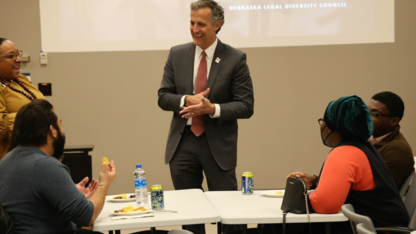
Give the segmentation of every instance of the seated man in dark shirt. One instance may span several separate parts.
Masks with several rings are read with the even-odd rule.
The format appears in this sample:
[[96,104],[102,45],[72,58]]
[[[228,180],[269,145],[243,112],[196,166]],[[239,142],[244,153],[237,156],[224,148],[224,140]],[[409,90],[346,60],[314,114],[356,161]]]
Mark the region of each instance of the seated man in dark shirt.
[[390,170],[390,173],[394,180],[398,188],[400,188],[408,176],[414,169],[414,157],[410,146],[400,131],[400,127],[399,122],[402,120],[404,112],[404,104],[401,98],[393,92],[381,92],[374,95],[368,104],[370,110],[373,117],[374,132],[371,138],[372,143],[376,148],[387,164]]
[[61,122],[55,113],[52,106],[47,100],[37,99],[22,107],[18,112],[15,121],[12,138],[12,145],[18,145],[0,161],[0,202],[13,221],[16,233],[77,233],[76,226],[91,226],[103,208],[108,187],[113,181],[116,175],[115,167],[113,161],[107,164],[103,163],[99,178],[98,187],[92,188],[85,188],[79,185],[85,185],[86,180],[75,186],[70,176],[69,169],[59,160],[63,153],[65,138],[65,134]]

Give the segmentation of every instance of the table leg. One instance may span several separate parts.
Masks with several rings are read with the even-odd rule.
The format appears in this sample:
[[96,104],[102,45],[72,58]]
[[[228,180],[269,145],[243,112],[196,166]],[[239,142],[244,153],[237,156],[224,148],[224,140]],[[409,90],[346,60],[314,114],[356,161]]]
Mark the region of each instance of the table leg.
[[325,225],[325,234],[331,234],[331,223],[330,222],[326,222]]
[[247,234],[247,225],[241,225],[242,227],[242,234]]
[[222,224],[223,223],[219,222],[217,224],[217,234],[222,234]]
[[[273,234],[277,234],[278,232],[277,228],[279,227],[281,230],[282,228],[282,226],[278,225],[280,226],[276,227],[276,225],[270,224],[272,231]],[[262,228],[264,228],[265,224],[262,224]]]
[[248,232],[248,225],[244,224],[232,225],[225,225],[224,229],[223,231],[223,226],[221,222],[218,222],[217,225],[217,234],[222,234],[223,232],[230,233],[230,232],[232,233],[238,230],[238,231],[242,231],[239,233],[243,234],[247,234]]
[[109,231],[109,234],[113,234],[113,231]]
[[116,234],[121,234],[121,231],[120,230],[116,230],[115,233]]
[[155,227],[151,227],[151,234],[156,234],[156,230]]

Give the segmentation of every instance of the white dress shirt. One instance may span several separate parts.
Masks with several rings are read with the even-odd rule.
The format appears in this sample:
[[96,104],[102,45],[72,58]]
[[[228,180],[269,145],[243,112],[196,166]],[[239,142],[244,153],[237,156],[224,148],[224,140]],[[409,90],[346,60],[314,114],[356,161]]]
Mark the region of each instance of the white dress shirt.
[[[202,58],[202,54],[201,54],[203,50],[198,46],[196,46],[194,60],[193,84],[193,94],[195,94],[195,84],[200,62]],[[207,68],[207,79],[208,79],[213,59],[214,54],[218,43],[218,39],[216,39],[214,43],[209,47],[205,50],[206,54]],[[219,118],[220,116],[220,105],[218,104],[214,104],[215,106],[215,111],[214,115],[210,115],[211,118]],[[181,108],[185,108],[185,97],[188,95],[184,95],[181,99],[180,106]],[[187,125],[191,125],[192,121],[192,117],[190,117],[189,119],[188,117]]]

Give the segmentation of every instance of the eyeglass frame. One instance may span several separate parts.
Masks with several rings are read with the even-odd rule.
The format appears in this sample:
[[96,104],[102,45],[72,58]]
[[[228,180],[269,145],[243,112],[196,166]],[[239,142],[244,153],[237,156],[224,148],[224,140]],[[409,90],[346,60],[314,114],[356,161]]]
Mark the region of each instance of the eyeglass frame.
[[[0,56],[0,58],[4,58],[2,57],[9,59],[11,59],[15,61],[17,58],[18,55],[21,59],[23,55],[23,52],[18,50],[15,52],[11,52],[8,54],[4,56]],[[12,57],[8,56],[11,54],[14,53],[14,56]]]
[[321,124],[325,121],[324,120],[323,118],[319,118],[318,120],[318,124],[321,126],[323,125]]
[[371,115],[376,118],[388,116],[389,117],[393,116],[391,115],[382,114],[381,112],[377,111],[370,111]]

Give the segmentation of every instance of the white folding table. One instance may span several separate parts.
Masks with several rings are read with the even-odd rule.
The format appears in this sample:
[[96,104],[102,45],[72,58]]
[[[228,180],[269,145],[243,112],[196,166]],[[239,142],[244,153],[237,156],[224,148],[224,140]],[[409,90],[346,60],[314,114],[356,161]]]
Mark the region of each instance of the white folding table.
[[[226,224],[238,224],[261,223],[265,224],[270,223],[283,223],[283,213],[281,209],[281,206],[283,198],[268,197],[262,196],[262,193],[267,191],[255,190],[252,195],[244,195],[239,191],[219,191],[205,192],[205,195],[219,214],[221,218],[221,223]],[[336,222],[349,221],[341,212],[336,214],[318,214],[316,213],[310,214],[310,218],[311,222]],[[286,217],[286,223],[307,223],[308,219],[306,214],[296,214],[288,213]]]
[[218,222],[220,221],[220,217],[208,200],[201,189],[189,189],[187,190],[164,191],[165,209],[177,211],[179,213],[163,212],[155,212],[154,217],[139,218],[118,220],[112,220],[110,214],[116,210],[132,205],[136,207],[140,206],[133,202],[127,202],[123,203],[107,201],[115,196],[113,195],[107,196],[103,210],[97,218],[92,227],[93,231],[110,231],[115,230],[117,234],[121,229],[151,228],[164,226],[183,225]]

